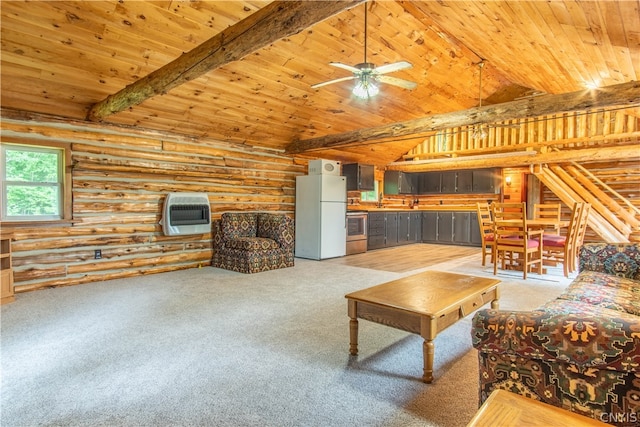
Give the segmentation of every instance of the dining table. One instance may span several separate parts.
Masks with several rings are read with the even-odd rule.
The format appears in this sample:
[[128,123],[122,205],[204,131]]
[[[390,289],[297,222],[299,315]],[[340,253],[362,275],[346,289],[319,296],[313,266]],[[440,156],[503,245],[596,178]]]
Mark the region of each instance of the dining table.
[[527,219],[526,224],[528,229],[547,229],[551,228],[558,231],[562,228],[568,227],[570,222],[569,220],[558,220],[554,219],[544,218],[542,219]]
[[[526,223],[527,229],[536,230],[542,230],[551,228],[558,231],[562,228],[568,227],[570,222],[569,220],[559,220],[548,218],[527,219]],[[521,220],[504,220],[499,222],[504,225],[506,223],[513,222],[514,225],[521,224]],[[542,264],[547,265],[555,265],[555,263],[546,261]],[[547,270],[546,268],[543,268],[543,274],[546,274]]]

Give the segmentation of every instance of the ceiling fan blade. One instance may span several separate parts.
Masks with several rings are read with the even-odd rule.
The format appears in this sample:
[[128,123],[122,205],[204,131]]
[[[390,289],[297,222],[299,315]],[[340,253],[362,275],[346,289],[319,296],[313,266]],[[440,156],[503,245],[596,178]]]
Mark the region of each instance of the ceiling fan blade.
[[360,71],[361,70],[357,68],[346,64],[335,62],[330,62],[329,64],[335,67],[341,68],[354,73],[359,73]]
[[344,81],[351,80],[357,78],[354,76],[346,76],[348,77],[344,77],[324,82],[312,85],[311,88],[315,89],[323,86],[327,85]]
[[412,67],[412,64],[406,61],[399,61],[399,62],[388,64],[383,65],[375,68],[375,72],[378,74],[384,74],[405,69]]
[[410,81],[390,76],[386,76],[376,76],[376,80],[380,82],[397,86],[407,89],[411,90],[417,87],[417,83]]

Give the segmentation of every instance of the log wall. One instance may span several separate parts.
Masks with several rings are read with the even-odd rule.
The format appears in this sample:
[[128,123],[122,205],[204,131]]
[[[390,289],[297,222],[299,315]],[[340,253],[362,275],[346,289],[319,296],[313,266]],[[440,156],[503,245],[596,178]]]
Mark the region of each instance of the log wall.
[[[306,161],[298,161],[277,151],[211,140],[195,140],[175,135],[141,131],[136,129],[43,120],[31,117],[24,120],[4,116],[2,126],[3,142],[40,141],[64,142],[72,152],[72,166],[73,221],[39,226],[13,227],[2,224],[3,231],[12,228],[15,236],[12,246],[16,292],[48,287],[70,285],[210,265],[212,253],[211,234],[184,236],[165,236],[159,223],[164,200],[168,192],[204,192],[208,194],[213,220],[226,211],[266,211],[283,213],[293,216],[295,209],[295,176],[306,173]],[[96,248],[102,250],[102,259],[93,259]]]

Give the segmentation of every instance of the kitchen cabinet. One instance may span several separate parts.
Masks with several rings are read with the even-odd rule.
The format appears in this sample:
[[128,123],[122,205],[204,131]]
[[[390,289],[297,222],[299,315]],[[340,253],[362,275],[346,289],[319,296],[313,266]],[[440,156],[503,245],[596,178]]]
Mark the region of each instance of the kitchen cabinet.
[[470,244],[473,246],[482,246],[482,238],[478,221],[478,217],[477,212],[470,212]]
[[466,245],[470,243],[471,236],[470,225],[470,212],[454,212],[452,216],[453,217],[452,236],[452,242],[456,244]]
[[444,194],[449,194],[456,193],[456,177],[457,173],[454,171],[441,172],[441,181],[440,192]]
[[436,212],[423,212],[422,225],[422,241],[426,243],[434,243],[473,246],[479,246],[480,242],[478,238],[479,232],[476,213],[472,212],[458,211],[454,212],[450,211],[440,211]]
[[458,194],[487,193],[496,194],[500,188],[500,170],[496,168],[490,169],[465,170],[438,172],[432,172],[416,173],[417,183],[417,190],[419,194]]
[[385,237],[386,233],[385,226],[385,213],[381,212],[370,212],[368,215],[368,242],[367,249],[376,249],[385,247]]
[[385,247],[394,246],[398,245],[398,213],[386,213],[385,216],[386,221],[385,228],[386,232],[385,237]]
[[375,190],[374,166],[364,164],[355,163],[351,164],[344,164],[342,167],[342,173],[347,179],[347,191],[371,191]]
[[422,229],[422,212],[410,212],[409,233],[409,243],[416,243],[421,241]]
[[499,193],[500,187],[501,171],[495,167],[491,169],[480,169],[472,171],[473,189],[473,193],[490,193],[495,194]]
[[368,250],[385,247],[389,247],[412,243],[416,243],[421,241],[422,219],[422,212],[400,211],[393,212],[369,212],[369,223]]
[[384,176],[384,193],[389,195],[404,194],[414,194],[417,190],[417,175],[400,171],[385,171]]
[[469,170],[465,170],[463,171],[458,171],[456,181],[456,193],[466,194],[474,192],[473,185],[473,171]]
[[435,194],[440,193],[441,183],[440,184],[441,176],[441,172],[425,172],[423,173],[418,173],[418,190],[419,194]]
[[481,242],[476,212],[466,211],[408,211],[382,212],[370,212],[368,219],[368,250],[420,242],[456,245],[475,246],[480,246]]
[[454,220],[453,212],[438,212],[437,222],[437,242],[442,243],[449,243],[453,242],[453,218]]
[[410,243],[409,237],[410,219],[410,212],[398,212],[397,237],[398,235],[397,241],[398,245]]
[[432,211],[422,212],[422,242],[437,242],[437,224],[438,212]]

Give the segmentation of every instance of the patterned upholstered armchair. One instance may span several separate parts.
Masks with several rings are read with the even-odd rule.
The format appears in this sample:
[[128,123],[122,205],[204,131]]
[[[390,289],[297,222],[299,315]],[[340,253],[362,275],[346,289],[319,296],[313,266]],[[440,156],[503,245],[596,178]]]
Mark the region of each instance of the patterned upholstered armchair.
[[473,318],[472,339],[479,356],[480,403],[484,402],[495,388],[503,389],[615,425],[626,426],[640,426],[640,244],[584,244],[579,251],[580,273],[559,297],[532,311],[479,310]]
[[213,260],[213,266],[244,273],[252,273],[294,266],[294,223],[291,218],[281,214],[243,212],[241,213],[224,213],[219,220],[214,221]]

